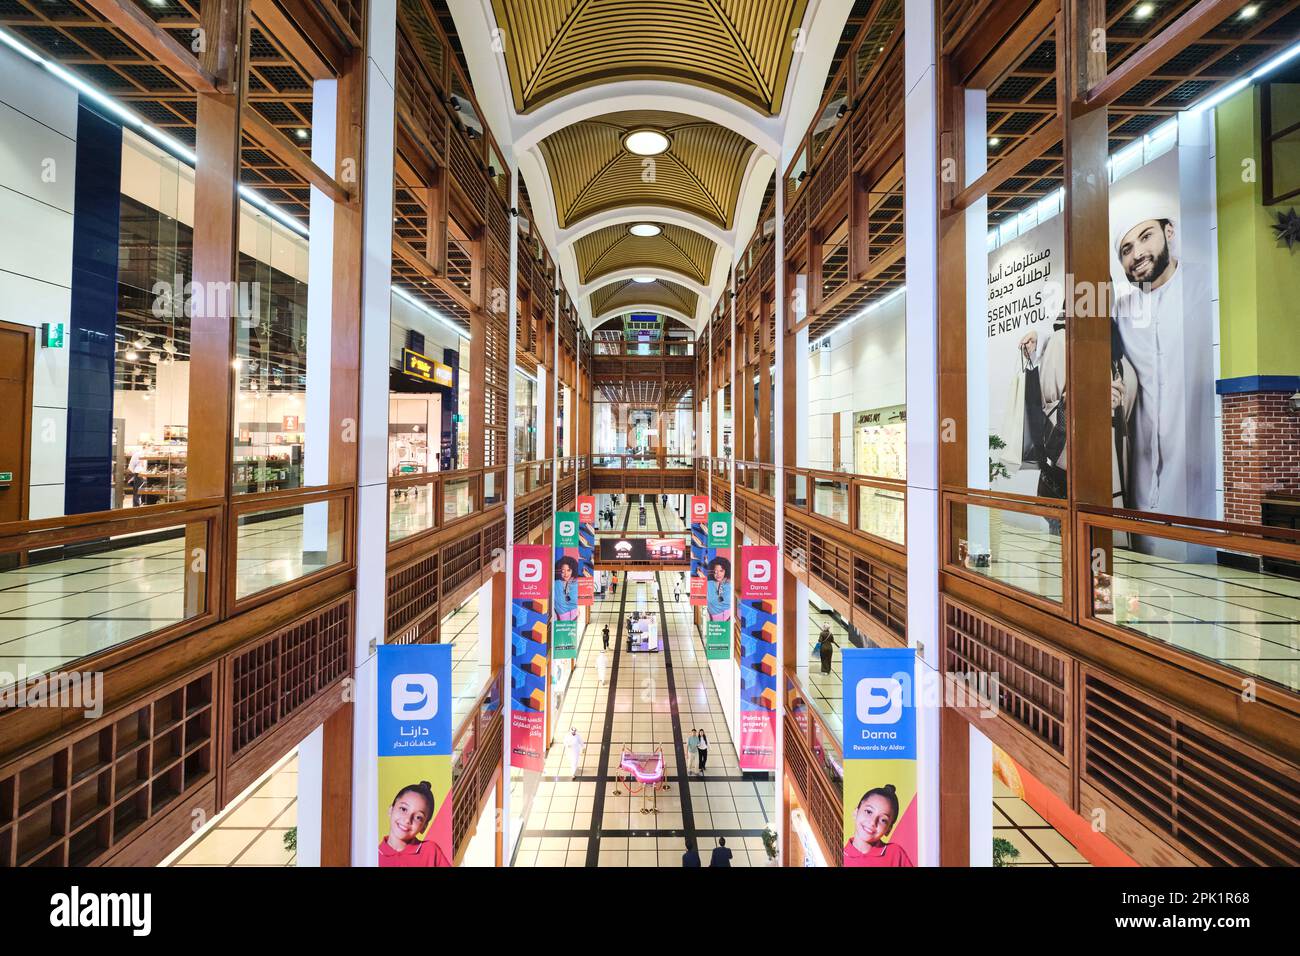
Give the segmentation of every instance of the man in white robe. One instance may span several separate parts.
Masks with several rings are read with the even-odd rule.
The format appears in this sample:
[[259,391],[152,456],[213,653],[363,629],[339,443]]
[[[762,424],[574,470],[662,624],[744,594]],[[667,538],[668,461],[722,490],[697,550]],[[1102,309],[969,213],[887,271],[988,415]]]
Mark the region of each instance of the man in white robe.
[[[1170,216],[1161,215],[1123,224],[1116,233],[1115,253],[1125,276],[1133,286],[1115,301],[1115,319],[1126,358],[1136,372],[1138,391],[1132,419],[1131,458],[1126,482],[1125,505],[1132,509],[1185,517],[1213,517],[1215,461],[1214,436],[1214,385],[1210,290],[1204,271],[1194,273],[1173,255],[1174,223]],[[1145,536],[1134,536],[1134,550],[1180,561],[1200,559],[1181,543]]]

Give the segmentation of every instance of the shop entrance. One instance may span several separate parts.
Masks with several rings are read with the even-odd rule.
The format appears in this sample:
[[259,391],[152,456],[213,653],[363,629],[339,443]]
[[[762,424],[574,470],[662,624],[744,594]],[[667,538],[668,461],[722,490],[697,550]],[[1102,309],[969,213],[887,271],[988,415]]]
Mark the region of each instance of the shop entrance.
[[31,436],[32,382],[34,349],[34,328],[0,322],[0,407],[10,411],[0,417],[0,523],[27,519],[28,515],[28,497]]

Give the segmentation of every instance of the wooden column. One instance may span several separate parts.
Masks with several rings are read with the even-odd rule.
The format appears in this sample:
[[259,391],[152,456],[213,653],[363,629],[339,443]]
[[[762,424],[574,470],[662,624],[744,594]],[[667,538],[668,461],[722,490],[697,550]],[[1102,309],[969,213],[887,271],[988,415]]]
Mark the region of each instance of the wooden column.
[[354,706],[350,701],[334,711],[323,723],[321,829],[321,866],[348,867],[351,862],[352,790],[353,786],[352,762]]
[[757,460],[766,463],[773,463],[772,432],[774,426],[772,402],[772,374],[767,353],[763,352],[759,354],[757,417],[758,428],[757,443]]
[[[244,60],[248,15],[247,0],[213,0],[203,8],[201,22],[207,40],[200,61],[203,70],[217,78],[218,88],[229,92],[199,92],[197,99],[197,115],[192,280],[206,304],[218,299],[202,290],[233,287],[237,274],[241,113],[244,101]],[[231,311],[216,316],[205,311],[192,317],[189,378],[189,405],[197,426],[191,429],[187,452],[187,496],[192,498],[226,497],[230,494],[234,377],[232,366],[234,321]],[[207,598],[221,605],[221,583],[208,584],[209,571],[224,582],[223,569],[211,566],[212,556],[222,553],[220,542],[205,541],[194,531],[186,532],[187,554],[207,553],[208,561],[186,561],[185,598],[186,612],[197,612]],[[237,294],[225,297],[230,308],[243,297]]]
[[954,708],[940,707],[939,756],[940,808],[940,861],[942,866],[966,867],[970,865],[970,729],[965,719]]

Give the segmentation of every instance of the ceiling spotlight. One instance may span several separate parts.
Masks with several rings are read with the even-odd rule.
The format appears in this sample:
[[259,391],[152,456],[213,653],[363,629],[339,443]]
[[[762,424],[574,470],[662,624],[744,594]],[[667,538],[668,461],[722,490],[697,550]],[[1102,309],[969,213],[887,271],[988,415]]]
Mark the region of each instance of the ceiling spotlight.
[[161,354],[157,352],[151,352],[149,356],[150,362],[153,364],[158,364],[161,360]]
[[1240,12],[1240,19],[1251,19],[1255,17],[1259,10],[1259,4],[1252,3],[1244,7]]
[[629,131],[625,136],[623,140],[624,147],[629,151],[639,156],[655,156],[663,153],[670,147],[670,141],[667,135],[660,130],[649,128],[642,128]]
[[138,353],[133,349],[128,349],[124,355],[125,359],[129,361],[136,361],[138,358]]
[[997,147],[1000,143],[1000,139],[997,137],[991,137],[988,141],[988,145],[991,147]]
[[1142,20],[1149,18],[1154,12],[1155,8],[1155,4],[1150,2],[1145,2],[1139,4],[1135,9],[1133,15],[1135,19]]
[[296,129],[296,135],[299,140],[306,140],[308,136],[307,130],[302,128]]
[[635,276],[632,281],[641,284],[648,284],[657,281],[653,276]]
[[653,237],[659,235],[662,231],[660,226],[649,223],[638,223],[633,225],[629,228],[629,232],[634,236],[641,237]]

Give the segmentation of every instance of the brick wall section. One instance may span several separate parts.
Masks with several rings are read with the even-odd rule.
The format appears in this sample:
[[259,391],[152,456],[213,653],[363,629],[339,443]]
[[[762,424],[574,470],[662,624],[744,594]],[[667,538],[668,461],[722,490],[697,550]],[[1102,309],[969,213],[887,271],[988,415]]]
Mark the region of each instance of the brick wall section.
[[1261,500],[1271,493],[1282,492],[1300,495],[1300,415],[1290,409],[1291,392],[1258,392],[1222,395],[1224,489],[1224,521],[1259,525],[1261,519]]

